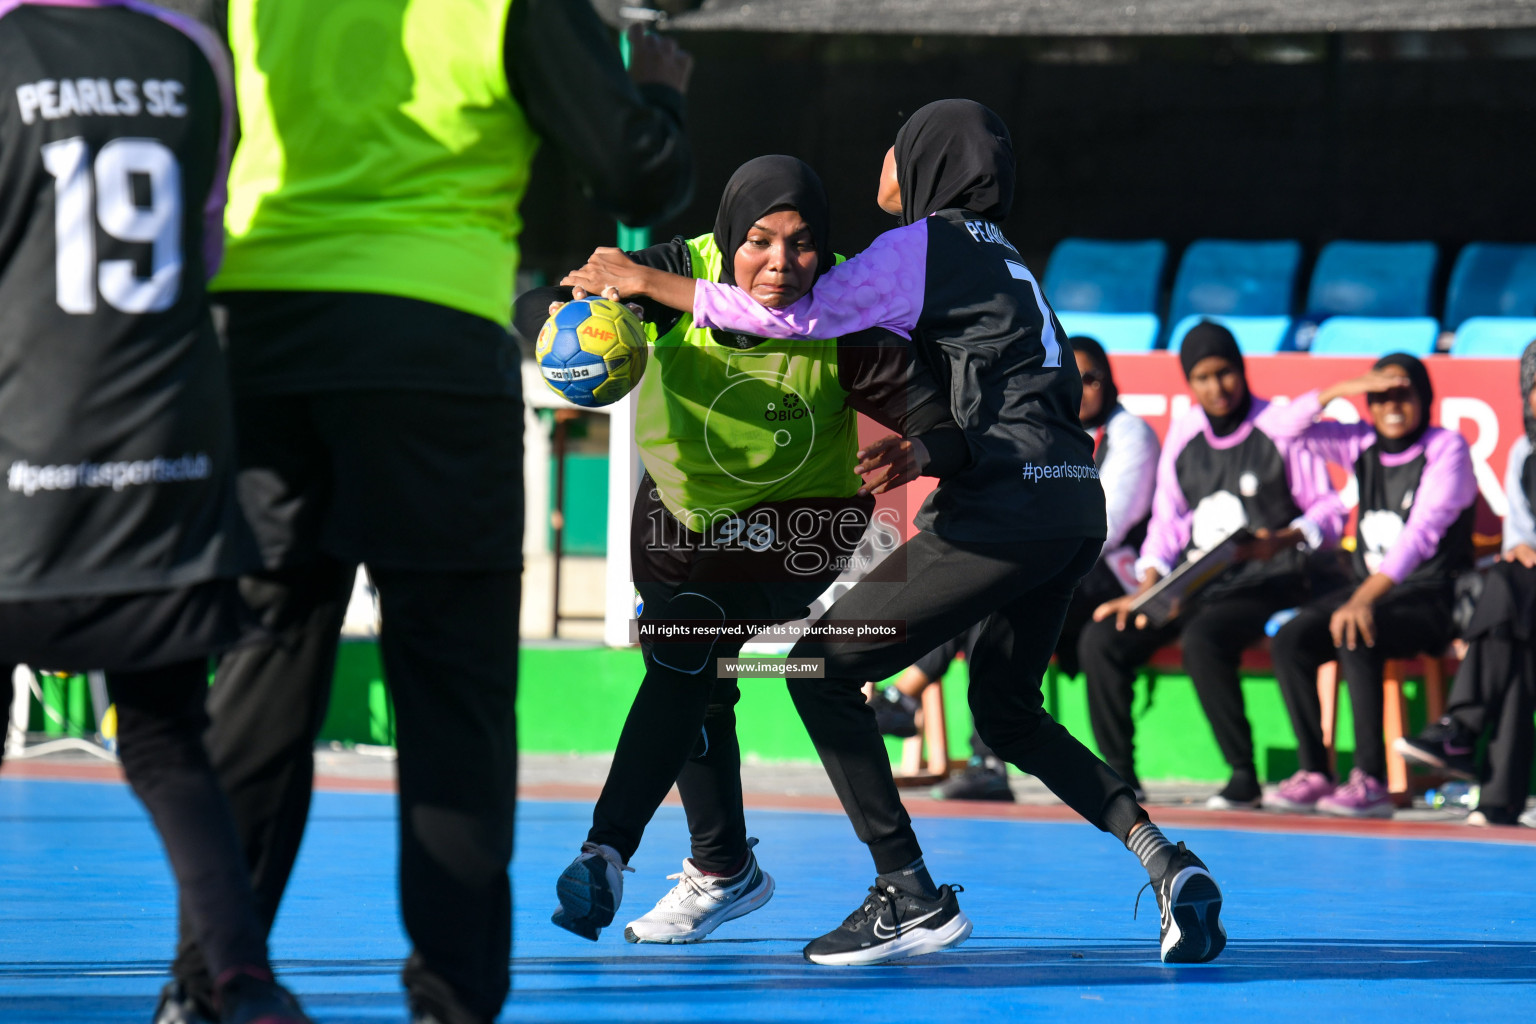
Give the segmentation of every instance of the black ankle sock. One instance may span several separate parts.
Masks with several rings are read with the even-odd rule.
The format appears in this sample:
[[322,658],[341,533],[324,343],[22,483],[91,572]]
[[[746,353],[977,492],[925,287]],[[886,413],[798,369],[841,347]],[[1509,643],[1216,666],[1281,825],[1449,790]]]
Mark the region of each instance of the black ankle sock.
[[1163,834],[1160,829],[1148,820],[1143,824],[1133,830],[1126,841],[1127,848],[1137,856],[1153,881],[1159,880],[1166,871],[1177,849]]
[[936,899],[939,894],[921,856],[908,865],[895,871],[880,873],[878,877],[880,881],[893,885],[909,893],[925,899]]

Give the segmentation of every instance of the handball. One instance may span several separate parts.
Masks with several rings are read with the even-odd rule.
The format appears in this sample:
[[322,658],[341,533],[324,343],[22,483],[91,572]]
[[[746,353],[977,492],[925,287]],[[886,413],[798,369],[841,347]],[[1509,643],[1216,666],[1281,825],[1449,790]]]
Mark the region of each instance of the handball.
[[572,404],[590,408],[610,405],[631,391],[641,379],[647,359],[647,339],[640,320],[623,304],[595,296],[567,303],[548,319],[537,337],[535,353],[542,376],[549,387]]

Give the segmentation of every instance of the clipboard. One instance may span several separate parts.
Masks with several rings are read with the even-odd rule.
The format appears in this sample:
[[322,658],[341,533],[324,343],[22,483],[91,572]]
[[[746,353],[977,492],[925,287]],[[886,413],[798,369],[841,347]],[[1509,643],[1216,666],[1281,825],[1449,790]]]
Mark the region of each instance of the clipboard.
[[1135,616],[1146,615],[1151,629],[1165,626],[1179,615],[1205,587],[1238,563],[1240,549],[1256,538],[1247,528],[1239,528],[1200,558],[1186,561],[1135,601],[1129,610],[1133,622]]

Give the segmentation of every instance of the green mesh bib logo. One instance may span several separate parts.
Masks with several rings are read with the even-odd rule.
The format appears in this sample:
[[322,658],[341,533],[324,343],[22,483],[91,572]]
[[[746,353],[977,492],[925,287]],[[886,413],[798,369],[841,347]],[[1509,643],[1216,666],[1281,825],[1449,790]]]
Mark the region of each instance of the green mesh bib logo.
[[711,405],[705,419],[705,439],[709,454],[716,467],[738,482],[755,485],[769,485],[785,480],[806,464],[816,439],[815,408],[779,374],[767,371],[735,371]]

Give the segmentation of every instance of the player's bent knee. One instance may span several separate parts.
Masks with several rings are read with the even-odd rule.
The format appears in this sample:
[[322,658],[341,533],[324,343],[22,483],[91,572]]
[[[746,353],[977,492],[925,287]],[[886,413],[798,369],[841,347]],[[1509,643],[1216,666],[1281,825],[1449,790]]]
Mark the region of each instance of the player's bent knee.
[[1061,727],[1042,709],[1026,710],[1011,706],[1005,710],[994,708],[984,703],[972,701],[972,714],[977,733],[984,744],[1011,762],[1047,742],[1052,733],[1051,726]]
[[[652,606],[647,606],[642,619],[687,624],[688,628],[708,631],[723,626],[727,617],[724,607],[712,598],[696,592],[681,592],[652,614]],[[659,665],[688,675],[698,675],[711,666],[711,658],[718,640],[718,632],[699,639],[667,640],[655,642],[652,651],[652,659]]]

